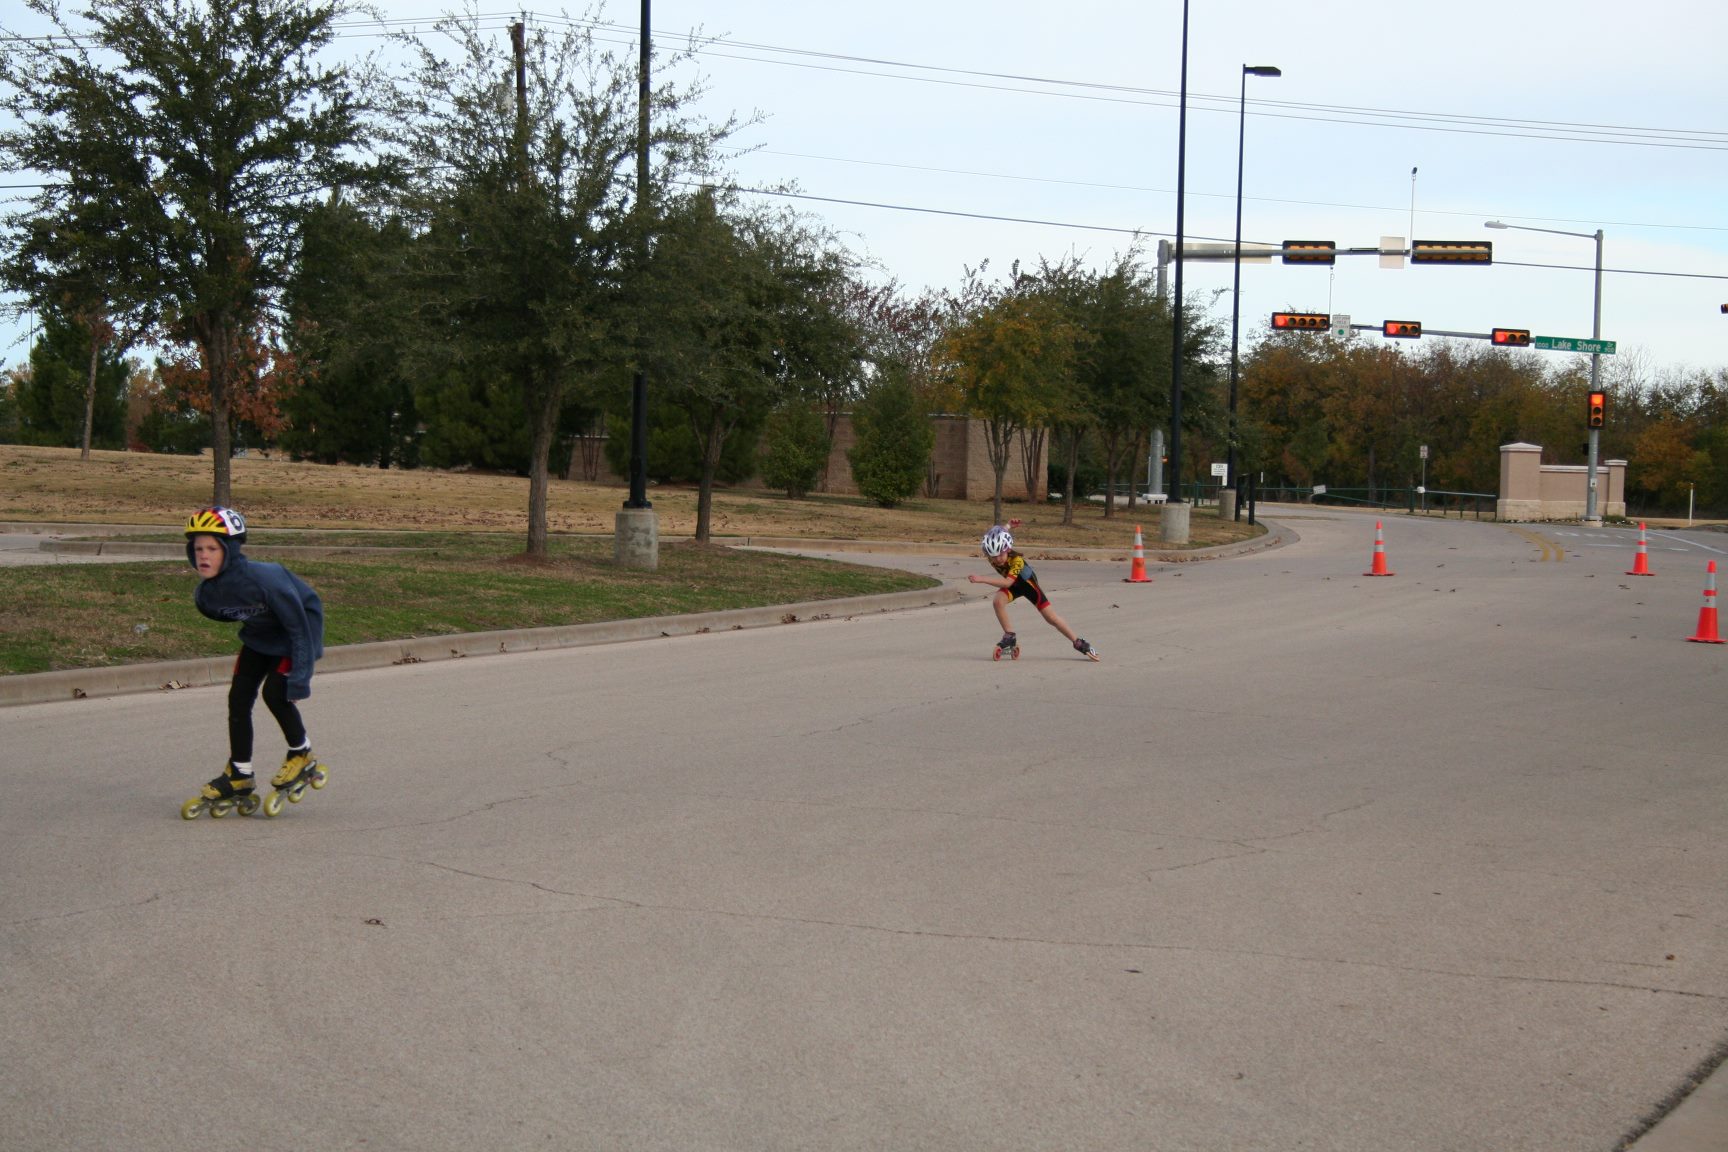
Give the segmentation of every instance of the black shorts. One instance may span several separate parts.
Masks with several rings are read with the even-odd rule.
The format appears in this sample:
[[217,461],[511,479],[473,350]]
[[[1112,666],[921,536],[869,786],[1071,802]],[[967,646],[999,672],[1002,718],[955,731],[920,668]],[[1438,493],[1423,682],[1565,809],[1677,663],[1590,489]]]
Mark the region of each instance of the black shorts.
[[1028,598],[1040,611],[1051,603],[1042,590],[1035,575],[1030,568],[1025,568],[1008,589],[1012,599]]

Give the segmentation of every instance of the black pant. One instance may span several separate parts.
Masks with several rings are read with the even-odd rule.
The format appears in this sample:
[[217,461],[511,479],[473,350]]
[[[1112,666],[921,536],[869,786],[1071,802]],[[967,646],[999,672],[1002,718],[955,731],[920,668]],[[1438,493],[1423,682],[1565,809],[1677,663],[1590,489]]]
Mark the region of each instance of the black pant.
[[286,697],[286,673],[291,666],[288,658],[269,655],[243,645],[237,657],[228,698],[228,719],[231,760],[241,763],[251,762],[254,740],[252,713],[261,685],[266,706],[277,721],[290,747],[300,747],[306,742],[306,731],[297,707]]

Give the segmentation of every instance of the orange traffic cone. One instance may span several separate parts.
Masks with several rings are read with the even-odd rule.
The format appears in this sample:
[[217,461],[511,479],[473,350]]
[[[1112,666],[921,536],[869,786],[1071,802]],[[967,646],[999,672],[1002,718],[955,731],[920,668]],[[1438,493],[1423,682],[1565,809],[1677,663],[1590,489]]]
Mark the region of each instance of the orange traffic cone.
[[1122,582],[1135,583],[1153,582],[1146,572],[1141,527],[1137,524],[1135,532],[1135,539],[1130,576]]
[[1626,572],[1627,575],[1642,576],[1650,576],[1654,574],[1648,569],[1646,529],[1645,524],[1641,521],[1639,539],[1637,545],[1634,565],[1633,569]]
[[1706,586],[1703,593],[1704,600],[1698,617],[1697,634],[1687,639],[1693,642],[1713,643],[1720,644],[1726,642],[1719,637],[1716,603],[1716,564],[1713,560],[1708,563]]
[[1396,575],[1388,569],[1384,546],[1382,526],[1381,522],[1377,520],[1371,570],[1364,576],[1391,576]]

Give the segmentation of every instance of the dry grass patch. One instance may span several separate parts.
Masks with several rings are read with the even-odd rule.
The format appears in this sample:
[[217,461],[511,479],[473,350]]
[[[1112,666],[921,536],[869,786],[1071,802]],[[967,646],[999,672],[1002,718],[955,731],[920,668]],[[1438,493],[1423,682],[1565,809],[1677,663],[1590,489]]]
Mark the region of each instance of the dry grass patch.
[[[524,477],[424,469],[403,471],[247,457],[233,461],[234,503],[260,528],[493,531],[526,537],[527,481]],[[209,502],[212,469],[209,458],[94,451],[89,462],[80,461],[75,450],[0,445],[0,520],[178,525],[190,511]],[[885,510],[860,497],[819,495],[797,502],[763,490],[723,490],[715,492],[714,535],[974,543],[991,522],[989,502],[919,500]],[[1137,519],[1146,526],[1147,547],[1158,547],[1158,510],[1141,506],[1105,519],[1101,506],[1086,504],[1076,509],[1076,524],[1063,527],[1059,505],[1013,504],[1006,514],[1025,521],[1017,535],[1030,546],[1129,549]],[[549,495],[549,527],[553,532],[611,534],[627,491],[615,486],[554,480]],[[695,532],[696,490],[660,487],[649,491],[663,539],[672,540]],[[1220,521],[1206,509],[1192,511],[1190,548],[1229,543],[1259,534],[1245,523]]]

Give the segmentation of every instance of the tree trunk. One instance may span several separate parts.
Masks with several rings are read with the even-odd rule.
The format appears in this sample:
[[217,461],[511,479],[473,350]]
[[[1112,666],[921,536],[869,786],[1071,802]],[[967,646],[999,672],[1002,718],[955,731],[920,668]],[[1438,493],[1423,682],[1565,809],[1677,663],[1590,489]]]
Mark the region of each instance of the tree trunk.
[[712,414],[709,419],[709,426],[705,435],[699,434],[697,438],[701,453],[701,467],[695,537],[697,543],[706,544],[710,543],[713,484],[726,433],[723,423],[718,414]]
[[1021,445],[1021,463],[1029,501],[1036,499],[1039,486],[1036,482],[1037,467],[1048,432],[1047,428],[1039,427],[1028,432]]
[[1077,467],[1080,443],[1083,433],[1080,429],[1076,429],[1069,433],[1066,457],[1066,473],[1064,491],[1064,507],[1062,525],[1072,525],[1074,517],[1075,472]]
[[532,413],[533,424],[531,446],[528,533],[526,554],[530,557],[545,559],[548,555],[549,454],[561,403],[561,388],[552,383],[544,386],[540,404]]
[[232,432],[230,424],[230,373],[232,369],[234,344],[231,325],[222,321],[213,321],[200,331],[201,351],[210,386],[212,430],[213,484],[212,504],[225,507],[232,506],[231,471]]
[[94,402],[101,344],[97,334],[96,324],[90,324],[91,350],[86,389],[81,455],[82,462],[90,459]]
[[1113,432],[1103,437],[1106,466],[1106,482],[1104,508],[1104,517],[1111,520],[1114,516],[1114,492],[1118,465],[1121,459],[1121,446],[1122,432]]

